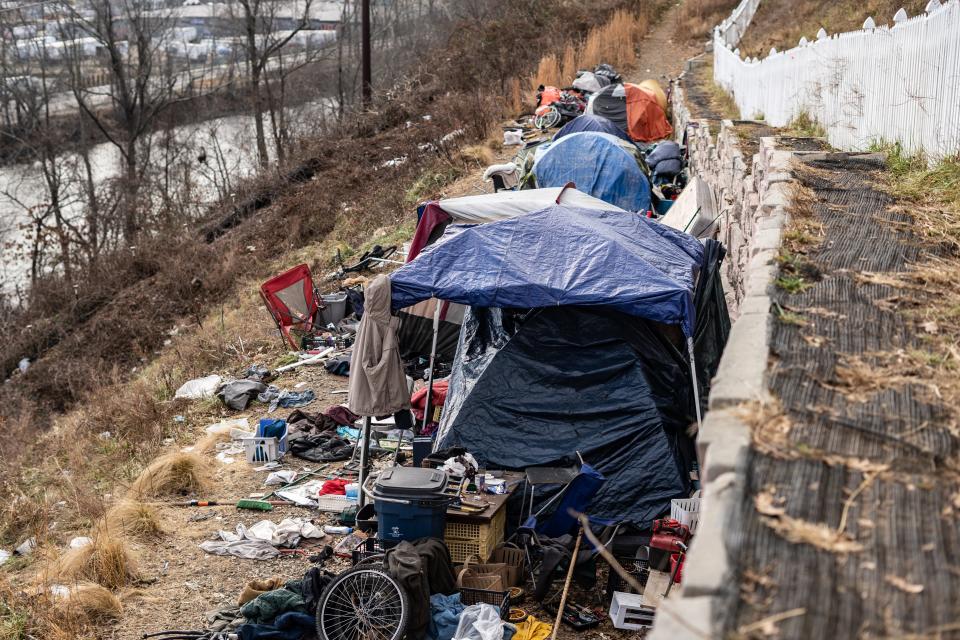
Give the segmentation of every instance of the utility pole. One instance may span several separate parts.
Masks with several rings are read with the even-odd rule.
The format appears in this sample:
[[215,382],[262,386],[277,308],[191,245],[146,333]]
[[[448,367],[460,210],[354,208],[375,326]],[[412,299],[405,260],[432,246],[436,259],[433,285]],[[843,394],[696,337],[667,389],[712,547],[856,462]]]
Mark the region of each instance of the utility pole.
[[362,0],[361,30],[362,44],[362,104],[365,109],[369,108],[372,100],[371,45],[370,0]]

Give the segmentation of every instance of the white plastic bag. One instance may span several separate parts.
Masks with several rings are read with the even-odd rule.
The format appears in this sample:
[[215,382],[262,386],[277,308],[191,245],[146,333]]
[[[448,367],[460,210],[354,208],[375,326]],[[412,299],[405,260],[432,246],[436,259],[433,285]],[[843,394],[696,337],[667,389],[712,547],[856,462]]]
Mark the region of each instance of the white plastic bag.
[[213,396],[223,380],[219,375],[214,374],[206,377],[191,380],[183,384],[175,393],[175,398],[192,399],[199,399]]
[[503,640],[503,625],[498,608],[489,604],[481,603],[466,607],[460,616],[458,625],[452,640]]

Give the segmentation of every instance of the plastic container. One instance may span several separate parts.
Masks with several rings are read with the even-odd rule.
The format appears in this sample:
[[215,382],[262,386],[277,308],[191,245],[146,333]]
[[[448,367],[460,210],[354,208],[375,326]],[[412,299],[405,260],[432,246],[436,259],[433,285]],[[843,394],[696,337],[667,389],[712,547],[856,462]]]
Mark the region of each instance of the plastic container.
[[700,510],[700,496],[686,499],[675,499],[671,500],[671,518],[689,527],[691,533],[695,533],[698,526]]
[[675,570],[674,584],[680,584],[682,581],[682,577],[684,561],[680,553],[670,554],[670,571],[672,575]]
[[[247,461],[253,463],[272,462],[284,456],[287,450],[288,431],[285,420],[261,419],[258,425],[255,437],[248,437],[242,438]],[[275,437],[263,437],[264,430],[276,424],[282,426],[282,434],[279,438]]]
[[277,460],[281,457],[279,450],[279,441],[275,438],[259,438],[255,437],[251,438],[242,438],[247,463],[260,463],[269,462]]
[[613,626],[618,629],[639,630],[652,628],[656,611],[654,607],[644,604],[642,595],[619,592],[615,592],[612,598],[609,613]]
[[444,494],[448,483],[447,473],[439,470],[405,467],[393,467],[383,471],[377,479],[372,492],[378,523],[378,537],[386,541],[412,540],[425,537],[443,538],[446,521],[446,510],[452,498]]
[[322,301],[326,308],[320,311],[320,316],[324,327],[330,324],[337,325],[346,315],[347,294],[343,292],[337,292],[337,293],[321,295]]
[[346,498],[352,502],[357,502],[359,497],[359,483],[350,483],[345,486],[345,494]]
[[375,506],[372,502],[360,508],[357,513],[356,520],[356,525],[357,529],[369,534],[377,532],[378,526],[377,516],[375,510]]

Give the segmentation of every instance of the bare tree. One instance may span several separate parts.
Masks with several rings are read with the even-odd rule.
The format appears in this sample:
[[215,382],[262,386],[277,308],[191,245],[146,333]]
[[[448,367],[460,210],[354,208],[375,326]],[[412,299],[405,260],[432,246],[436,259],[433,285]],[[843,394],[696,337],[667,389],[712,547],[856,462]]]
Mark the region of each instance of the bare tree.
[[142,228],[142,206],[140,188],[149,159],[149,135],[157,117],[174,101],[177,77],[162,50],[165,34],[173,24],[170,11],[146,9],[147,4],[133,0],[93,0],[89,17],[73,10],[69,18],[83,33],[94,41],[109,78],[109,87],[87,86],[84,76],[86,44],[77,40],[65,49],[71,72],[71,88],[80,111],[120,154],[123,166],[120,211],[122,218],[123,237],[130,243]]

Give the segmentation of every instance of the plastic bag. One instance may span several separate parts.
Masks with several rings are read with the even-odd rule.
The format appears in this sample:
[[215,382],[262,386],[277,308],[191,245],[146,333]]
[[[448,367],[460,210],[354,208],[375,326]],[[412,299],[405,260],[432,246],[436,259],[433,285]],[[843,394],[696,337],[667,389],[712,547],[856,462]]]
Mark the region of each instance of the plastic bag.
[[218,375],[214,374],[206,377],[194,379],[187,382],[177,389],[175,393],[175,398],[196,399],[212,397],[222,382],[222,378]]
[[452,640],[503,640],[503,625],[498,608],[485,603],[465,607],[462,613]]

